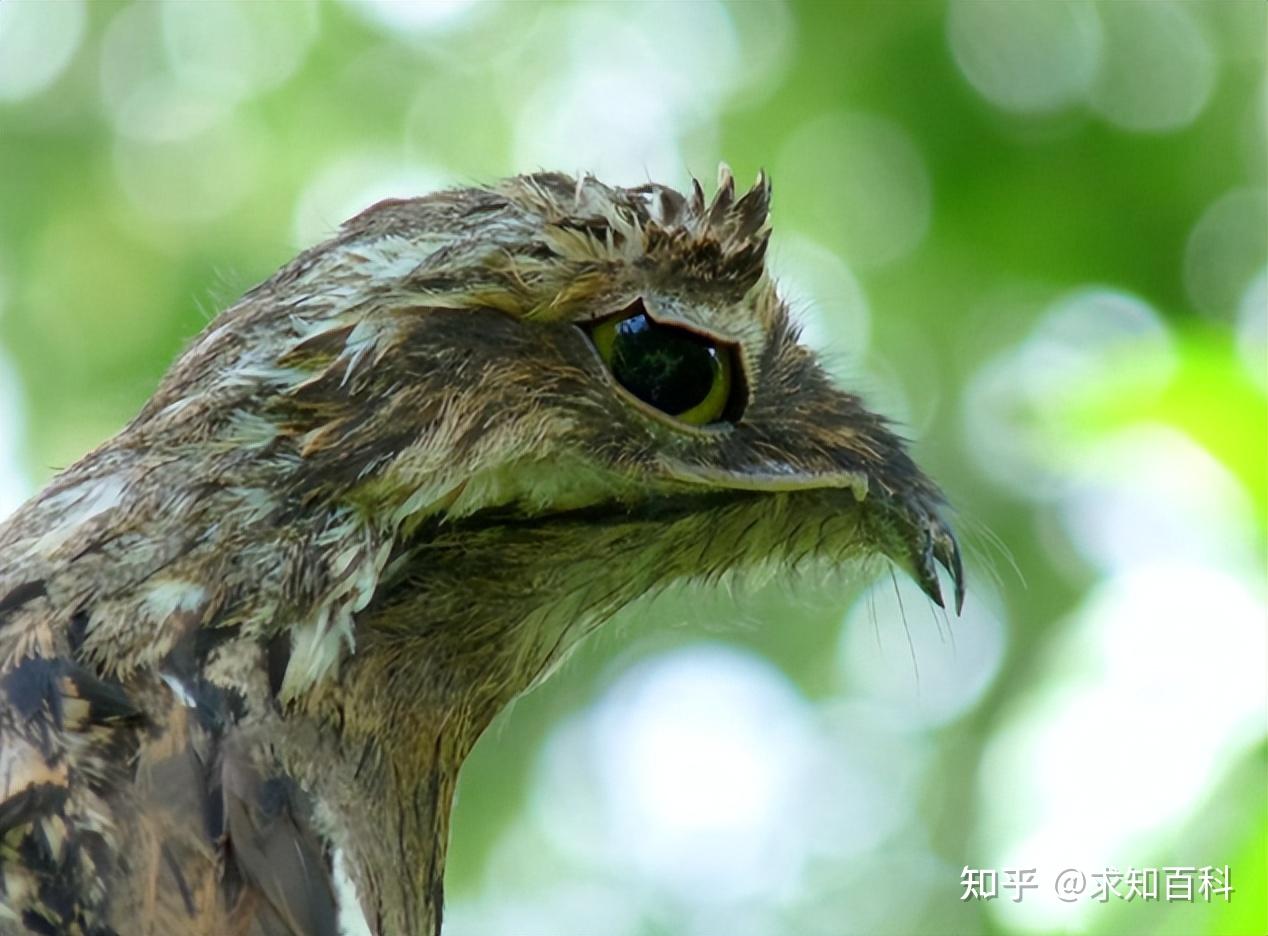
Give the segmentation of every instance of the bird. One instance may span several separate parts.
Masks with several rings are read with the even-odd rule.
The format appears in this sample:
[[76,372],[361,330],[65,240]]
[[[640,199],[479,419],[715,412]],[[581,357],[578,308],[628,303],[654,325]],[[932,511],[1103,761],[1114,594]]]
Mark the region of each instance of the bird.
[[712,197],[694,179],[686,192],[655,183],[620,188],[588,175],[544,171],[372,205],[245,294],[191,341],[131,423],[58,476],[0,525],[0,932],[97,936],[171,933],[333,936],[352,912],[377,936],[440,934],[450,809],[461,763],[495,714],[556,670],[582,640],[644,594],[762,580],[810,565],[850,571],[877,564],[905,571],[941,607],[940,567],[959,611],[966,580],[946,497],[914,461],[895,426],[833,380],[800,334],[766,262],[772,186],[764,173],[742,193],[724,164]]

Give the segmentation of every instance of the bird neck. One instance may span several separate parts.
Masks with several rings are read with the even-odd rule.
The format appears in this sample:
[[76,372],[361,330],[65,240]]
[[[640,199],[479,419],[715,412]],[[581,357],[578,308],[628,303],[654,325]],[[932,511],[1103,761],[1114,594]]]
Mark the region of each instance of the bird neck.
[[[334,859],[336,875],[345,875],[370,931],[378,936],[439,934],[443,908],[443,881],[452,801],[461,765],[485,728],[506,700],[502,692],[492,699],[461,679],[461,666],[447,683],[434,678],[426,659],[394,641],[377,641],[371,635],[345,668],[339,689],[286,716],[285,730],[270,734],[286,772],[296,777],[313,798],[315,820]],[[344,917],[348,915],[349,888],[343,887]]]
[[[443,881],[449,831],[450,810],[463,751],[452,750],[444,736],[434,731],[416,738],[412,756],[395,755],[384,759],[370,769],[346,762],[334,771],[337,781],[320,801],[332,820],[337,874],[340,865],[356,892],[360,912],[373,934],[440,934],[443,905]],[[351,899],[346,890],[341,900]]]

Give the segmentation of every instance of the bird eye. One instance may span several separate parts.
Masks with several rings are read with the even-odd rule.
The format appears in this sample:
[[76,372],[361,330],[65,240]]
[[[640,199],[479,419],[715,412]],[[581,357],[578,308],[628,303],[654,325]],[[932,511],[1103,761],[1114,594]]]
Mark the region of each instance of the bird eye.
[[648,316],[641,302],[636,302],[624,314],[601,321],[589,332],[595,347],[617,381],[638,399],[689,425],[705,425],[736,416],[733,400],[733,349],[685,328],[659,323]]

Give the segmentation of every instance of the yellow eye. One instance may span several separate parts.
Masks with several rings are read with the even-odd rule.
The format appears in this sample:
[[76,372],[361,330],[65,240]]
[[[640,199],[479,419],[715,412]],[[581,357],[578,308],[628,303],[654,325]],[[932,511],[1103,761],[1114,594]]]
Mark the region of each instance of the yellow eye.
[[603,321],[591,330],[591,339],[616,380],[635,397],[682,422],[692,425],[706,425],[739,416],[734,400],[733,353],[731,348],[684,328],[658,323],[647,315],[639,301],[631,307],[632,314]]

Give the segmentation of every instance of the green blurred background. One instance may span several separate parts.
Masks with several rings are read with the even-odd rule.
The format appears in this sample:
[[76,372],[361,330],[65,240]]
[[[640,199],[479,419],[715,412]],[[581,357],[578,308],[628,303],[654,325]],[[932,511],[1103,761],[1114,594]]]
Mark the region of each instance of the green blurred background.
[[[557,936],[945,933],[1262,934],[1268,931],[1268,654],[1265,649],[1268,270],[1265,67],[1268,9],[1262,2],[964,3],[139,3],[6,0],[0,7],[0,515],[131,418],[179,350],[217,310],[370,201],[545,167],[590,172],[611,183],[711,181],[721,159],[746,180],[764,166],[775,180],[773,267],[807,332],[841,381],[902,423],[958,508],[970,549],[971,595],[962,619],[946,622],[905,582],[859,583],[827,575],[742,596],[677,595],[642,608],[582,649],[557,678],[516,705],[485,736],[464,773],[454,824],[447,934]],[[1235,890],[1228,901],[1056,900],[1051,885],[1060,870],[1229,865]],[[961,869],[1037,869],[1037,891],[962,902]]]

